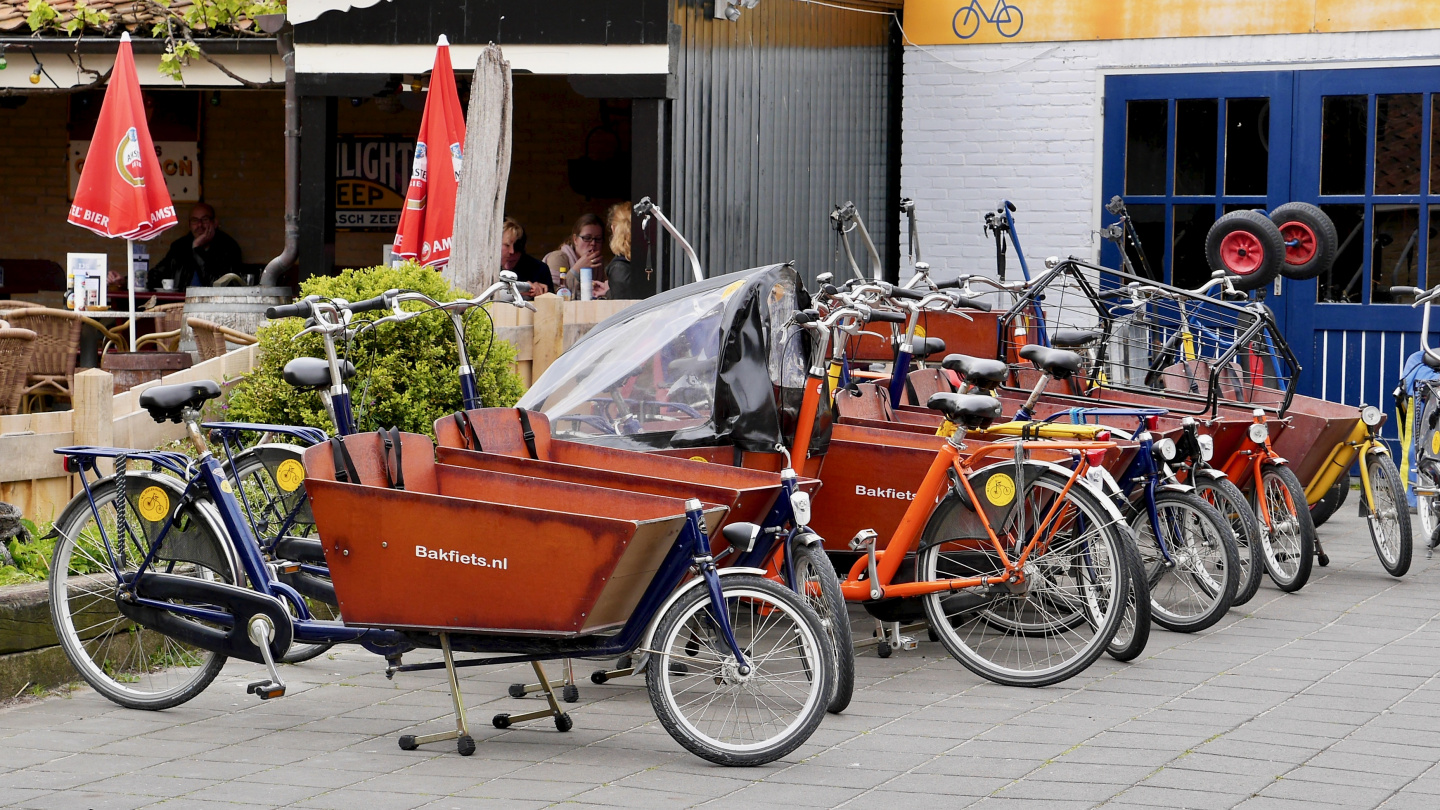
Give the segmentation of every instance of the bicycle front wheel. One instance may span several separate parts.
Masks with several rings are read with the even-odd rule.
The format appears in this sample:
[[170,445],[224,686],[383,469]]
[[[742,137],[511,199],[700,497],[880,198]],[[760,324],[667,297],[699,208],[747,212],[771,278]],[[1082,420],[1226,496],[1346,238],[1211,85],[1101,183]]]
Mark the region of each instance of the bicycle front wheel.
[[[1229,525],[1212,506],[1191,492],[1166,491],[1155,495],[1154,508],[1161,536],[1157,538],[1148,509],[1139,504],[1130,523],[1139,541],[1140,554],[1147,571],[1154,621],[1166,629],[1178,632],[1197,632],[1214,625],[1231,606],[1240,576],[1238,557]],[[1161,543],[1169,553],[1167,560]]]
[[1262,560],[1272,580],[1282,591],[1293,592],[1303,587],[1310,577],[1315,551],[1315,531],[1304,494],[1304,488],[1291,470],[1285,466],[1271,464],[1263,466],[1257,486],[1256,501],[1263,499],[1264,511],[1257,506],[1257,516],[1262,538]]
[[[1036,472],[1001,526],[992,527],[1012,558],[1035,539],[1022,583],[931,594],[922,598],[929,623],[947,650],[973,672],[1003,685],[1043,686],[1063,681],[1085,669],[1108,647],[1124,617],[1129,577],[1124,548],[1126,533],[1092,491],[1080,483],[1070,487],[1068,476],[1047,467]],[[967,514],[974,510],[952,492],[938,506],[925,527],[916,580],[922,582],[959,578],[1004,576],[1007,570],[988,539],[977,538]],[[1033,533],[1043,525],[1045,536],[1037,539]]]
[[235,583],[235,572],[218,519],[208,507],[181,500],[185,488],[178,479],[156,474],[131,472],[126,475],[125,520],[129,531],[119,532],[117,478],[102,479],[90,488],[97,508],[93,510],[83,493],[71,501],[53,527],[58,535],[53,555],[49,588],[52,618],[62,650],[79,675],[102,696],[126,708],[158,710],[179,706],[202,692],[220,672],[227,657],[186,644],[131,621],[116,609],[117,568],[121,577],[133,576],[171,515],[175,516],[153,570],[215,582]]
[[1259,527],[1256,517],[1244,495],[1229,478],[1211,478],[1201,475],[1194,481],[1196,494],[1216,509],[1222,519],[1228,523],[1235,543],[1240,572],[1235,596],[1231,603],[1232,608],[1252,600],[1259,587],[1264,573],[1264,566]]
[[1153,616],[1145,567],[1140,557],[1136,541],[1132,534],[1122,546],[1129,571],[1129,593],[1126,600],[1124,615],[1114,636],[1107,646],[1106,651],[1113,659],[1128,662],[1139,656],[1148,643]]
[[1370,485],[1370,494],[1367,517],[1372,540],[1381,564],[1390,575],[1400,577],[1407,573],[1412,560],[1412,528],[1399,473],[1389,456],[1381,453],[1369,453],[1365,461]]
[[661,724],[674,739],[697,756],[726,766],[753,766],[769,763],[792,752],[808,739],[824,717],[833,688],[834,654],[819,618],[802,597],[782,585],[759,576],[738,574],[721,577],[721,585],[729,622],[750,670],[742,674],[728,642],[722,638],[706,587],[691,588],[660,618],[646,675],[649,698]]
[[795,579],[795,591],[803,595],[819,618],[835,651],[836,661],[835,688],[828,705],[828,712],[838,714],[848,706],[853,696],[854,684],[854,650],[847,605],[840,587],[840,583],[831,561],[820,546],[796,543],[792,563]]

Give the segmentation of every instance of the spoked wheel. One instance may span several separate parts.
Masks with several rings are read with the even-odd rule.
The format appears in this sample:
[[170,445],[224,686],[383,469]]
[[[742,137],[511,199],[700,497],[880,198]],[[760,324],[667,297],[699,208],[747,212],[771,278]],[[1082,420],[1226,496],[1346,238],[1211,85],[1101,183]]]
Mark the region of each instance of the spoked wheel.
[[1266,571],[1278,588],[1291,593],[1303,587],[1310,576],[1314,555],[1315,532],[1306,503],[1303,487],[1288,466],[1266,465],[1262,470],[1255,497],[1263,499],[1264,511],[1257,502],[1257,517],[1261,533],[1262,558]]
[[[130,530],[122,536],[118,529],[116,478],[106,478],[90,487],[98,510],[93,511],[83,494],[71,502],[54,525],[57,535],[49,582],[52,619],[62,648],[74,669],[100,694],[123,707],[158,711],[183,704],[203,691],[219,673],[227,658],[222,655],[197,648],[136,624],[118,612],[115,599],[119,583],[111,559],[123,577],[134,574],[169,517],[182,502],[183,486],[176,478],[133,472],[126,474],[125,521]],[[162,547],[175,557],[162,556],[150,570],[216,582],[235,583],[235,567],[227,552],[218,518],[208,507],[189,502],[181,506]]]
[[1127,596],[1124,615],[1114,636],[1106,648],[1107,654],[1118,661],[1131,661],[1140,655],[1147,645],[1152,621],[1152,612],[1146,573],[1133,535],[1122,545],[1126,558],[1126,564],[1129,571],[1129,592]]
[[829,713],[840,713],[850,704],[854,687],[854,650],[848,611],[837,575],[828,557],[820,546],[796,543],[792,562],[796,583],[795,592],[802,594],[819,617],[835,650],[836,660],[835,690],[829,701],[828,708]]
[[832,693],[835,667],[832,645],[818,616],[802,597],[778,583],[755,575],[729,575],[721,578],[729,620],[750,670],[744,674],[712,615],[708,589],[691,588],[666,612],[657,626],[647,672],[648,695],[662,725],[684,748],[707,760],[727,766],[751,766],[769,763],[792,752],[807,740],[824,717]]
[[1196,494],[1210,504],[1228,524],[1235,542],[1240,571],[1236,594],[1230,606],[1235,607],[1250,601],[1258,590],[1264,573],[1264,566],[1260,530],[1256,517],[1243,493],[1227,478],[1210,478],[1199,475],[1194,482]]
[[1437,528],[1440,528],[1440,495],[1423,494],[1422,490],[1435,491],[1440,489],[1440,483],[1431,479],[1423,470],[1417,477],[1417,492],[1416,497],[1418,522],[1422,538],[1429,540],[1435,536]]
[[[241,484],[241,509],[248,512],[252,530],[262,545],[268,547],[282,532],[288,536],[309,537],[315,535],[314,519],[309,506],[304,485],[303,448],[285,444],[262,444],[246,449],[234,458],[235,477]],[[310,660],[329,650],[333,644],[294,641],[281,659],[282,663],[295,664]],[[339,610],[307,598],[307,608],[318,617],[339,618]]]
[[1169,551],[1169,560],[1164,556],[1144,503],[1140,504],[1130,522],[1139,542],[1140,555],[1147,571],[1154,622],[1175,632],[1196,632],[1212,626],[1229,609],[1242,574],[1230,526],[1212,506],[1194,493],[1169,491],[1158,493],[1155,498],[1155,510],[1162,538]]
[[[1087,668],[1108,646],[1124,618],[1129,579],[1124,548],[1127,537],[1095,495],[1080,486],[1067,487],[1068,476],[1048,468],[1038,471],[996,532],[1002,543],[1017,554],[1044,527],[1024,568],[1023,583],[924,596],[927,619],[948,651],[975,673],[1004,685],[1042,686],[1060,682]],[[962,525],[962,515],[971,508],[952,493],[937,506],[925,529],[918,565],[917,581],[983,576],[1002,576],[1006,569],[988,541],[975,541]]]
[[1402,577],[1409,569],[1412,557],[1412,529],[1399,473],[1388,455],[1372,452],[1365,461],[1372,496],[1368,503],[1367,516],[1371,537],[1378,556],[1386,572],[1396,577]]
[[1324,524],[1343,504],[1349,491],[1350,481],[1348,474],[1342,474],[1331,488],[1314,504],[1310,506],[1311,517],[1313,525],[1317,528]]

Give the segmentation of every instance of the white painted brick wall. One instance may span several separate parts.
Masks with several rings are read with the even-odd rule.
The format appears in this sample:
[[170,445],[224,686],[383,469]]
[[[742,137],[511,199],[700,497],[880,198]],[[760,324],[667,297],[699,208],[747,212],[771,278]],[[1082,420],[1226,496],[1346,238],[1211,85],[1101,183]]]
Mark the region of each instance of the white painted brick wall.
[[[1028,259],[1037,269],[1048,255],[1098,256],[1099,240],[1092,233],[1100,224],[1099,176],[1104,76],[1109,73],[1359,67],[1440,62],[1440,31],[1428,31],[1136,40],[1123,41],[906,47],[904,63],[902,195],[916,200],[924,258],[940,273],[994,273],[994,240],[982,234],[983,214],[1007,198],[1017,205],[1017,229]],[[1018,262],[1011,255],[1007,277],[1019,277]],[[903,221],[900,230],[902,252],[907,234]]]

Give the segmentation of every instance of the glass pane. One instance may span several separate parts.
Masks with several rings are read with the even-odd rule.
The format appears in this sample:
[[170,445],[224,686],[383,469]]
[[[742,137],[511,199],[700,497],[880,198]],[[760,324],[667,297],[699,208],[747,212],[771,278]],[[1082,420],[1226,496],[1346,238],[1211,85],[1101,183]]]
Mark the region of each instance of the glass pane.
[[1323,98],[1322,113],[1320,194],[1364,194],[1366,138],[1368,101],[1367,96],[1331,96]]
[[1171,267],[1172,285],[1191,290],[1201,286],[1209,279],[1211,273],[1205,254],[1206,237],[1216,218],[1214,204],[1176,205],[1173,210],[1172,263]]
[[1417,286],[1421,246],[1419,242],[1419,206],[1395,205],[1375,205],[1373,211],[1374,220],[1371,259],[1372,288],[1371,303],[1388,303],[1397,300],[1388,293],[1391,286]]
[[1269,133],[1269,100],[1265,98],[1227,100],[1225,170],[1225,194],[1230,195],[1266,195],[1268,183]]
[[1126,162],[1125,194],[1165,195],[1166,149],[1166,135],[1168,119],[1168,101],[1163,100],[1131,101],[1127,103]]
[[1427,253],[1427,266],[1425,278],[1420,281],[1421,285],[1432,286],[1440,282],[1440,227],[1436,227],[1440,220],[1440,206],[1430,206],[1429,211],[1428,239],[1426,247]]
[[1217,144],[1218,99],[1190,99],[1176,101],[1176,127],[1174,195],[1215,195]]
[[[1165,205],[1128,205],[1127,209],[1151,271],[1149,278],[1159,281],[1164,281],[1163,272],[1166,244],[1164,223]],[[1137,251],[1131,250],[1129,256],[1135,267],[1135,274],[1144,277],[1146,274]]]
[[1440,194],[1440,129],[1437,129],[1437,121],[1440,117],[1440,93],[1432,94],[1431,145],[1430,194]]
[[1423,125],[1422,94],[1404,94],[1400,95],[1379,95],[1376,99],[1374,194],[1415,194],[1420,192]]
[[1361,302],[1360,276],[1364,259],[1363,239],[1364,205],[1321,205],[1322,210],[1329,216],[1336,226],[1340,249],[1332,268],[1318,278],[1317,300],[1322,303],[1339,302]]

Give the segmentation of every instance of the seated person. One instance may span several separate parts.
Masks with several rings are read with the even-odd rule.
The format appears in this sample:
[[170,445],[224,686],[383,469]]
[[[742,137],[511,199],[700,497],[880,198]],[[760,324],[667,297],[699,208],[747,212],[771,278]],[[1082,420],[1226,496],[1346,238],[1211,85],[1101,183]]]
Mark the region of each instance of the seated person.
[[[608,290],[601,253],[604,231],[603,223],[597,215],[587,212],[577,219],[572,229],[572,234],[560,248],[545,255],[543,260],[549,268],[557,290],[562,283],[569,288],[573,297],[579,299],[578,291],[582,268],[592,268],[592,298],[603,298]],[[562,270],[567,271],[562,281]]]
[[504,220],[502,236],[501,269],[516,273],[518,281],[531,283],[531,288],[527,296],[531,298],[545,293],[553,287],[550,270],[544,263],[526,253],[526,234],[522,226],[514,219],[508,217]]
[[205,203],[198,203],[191,208],[189,220],[191,231],[171,244],[166,255],[149,273],[148,286],[151,290],[163,288],[163,279],[172,279],[172,290],[181,291],[190,286],[212,286],[217,279],[229,273],[241,274],[243,270],[240,248],[233,238],[219,229],[218,219],[212,206]]
[[644,270],[632,267],[631,262],[632,245],[631,240],[631,220],[633,207],[631,203],[626,202],[613,205],[606,214],[611,235],[609,244],[613,257],[605,272],[609,287],[606,297],[612,300],[629,300],[645,298],[654,293],[654,284]]

